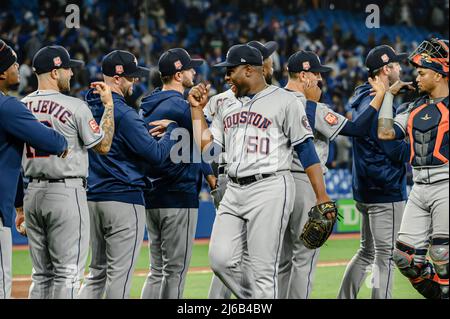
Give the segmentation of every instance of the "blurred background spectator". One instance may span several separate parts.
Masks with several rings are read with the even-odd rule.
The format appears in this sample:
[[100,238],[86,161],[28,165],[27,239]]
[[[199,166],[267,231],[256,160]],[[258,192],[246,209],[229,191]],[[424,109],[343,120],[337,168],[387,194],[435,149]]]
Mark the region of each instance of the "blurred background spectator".
[[[19,55],[21,82],[16,94],[22,96],[36,90],[37,82],[31,68],[31,61],[37,50],[46,45],[57,44],[65,46],[74,58],[85,60],[86,68],[75,70],[72,82],[72,94],[82,98],[90,82],[101,79],[101,61],[104,55],[115,49],[129,50],[137,56],[139,64],[152,68],[150,76],[138,83],[129,102],[138,108],[140,99],[162,84],[156,66],[162,52],[173,47],[184,47],[196,58],[202,58],[208,61],[197,70],[196,81],[208,81],[212,84],[211,95],[226,90],[222,72],[210,67],[223,60],[229,47],[235,44],[256,40],[264,42],[273,40],[278,42],[280,48],[274,55],[274,85],[284,86],[287,81],[286,63],[289,56],[297,50],[312,50],[318,53],[323,61],[334,69],[324,80],[322,101],[328,103],[339,113],[346,114],[346,105],[355,88],[366,80],[367,74],[364,64],[366,54],[373,47],[380,44],[392,45],[397,52],[411,52],[423,39],[433,36],[448,38],[448,0],[413,1],[409,0],[276,0],[228,1],[222,0],[135,0],[121,1],[99,0],[79,0],[70,2],[80,6],[80,29],[66,28],[66,1],[30,0],[0,1],[0,37],[11,45]],[[330,144],[329,168],[351,168],[351,145],[347,137],[340,137]],[[380,9],[380,28],[372,29],[366,27],[366,7],[370,4],[377,4]],[[414,79],[413,68],[408,65],[403,65],[404,80]],[[402,100],[408,100],[412,96],[405,96]]]

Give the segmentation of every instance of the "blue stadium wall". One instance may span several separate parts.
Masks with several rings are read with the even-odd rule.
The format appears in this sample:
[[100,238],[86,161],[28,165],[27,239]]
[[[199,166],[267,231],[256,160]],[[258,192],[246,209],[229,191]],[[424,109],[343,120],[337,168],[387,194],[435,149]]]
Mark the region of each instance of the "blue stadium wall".
[[[346,169],[337,169],[335,170],[330,170],[326,175],[326,184],[328,192],[332,198],[338,202],[340,213],[343,218],[335,226],[334,232],[338,233],[359,232],[359,213],[356,209],[352,198],[351,181],[351,173]],[[215,209],[210,196],[208,187],[205,184],[200,195],[200,201],[199,214],[196,233],[196,238],[209,238],[211,233],[215,215]],[[19,234],[13,228],[13,243],[16,245],[20,245],[27,244],[27,239]]]

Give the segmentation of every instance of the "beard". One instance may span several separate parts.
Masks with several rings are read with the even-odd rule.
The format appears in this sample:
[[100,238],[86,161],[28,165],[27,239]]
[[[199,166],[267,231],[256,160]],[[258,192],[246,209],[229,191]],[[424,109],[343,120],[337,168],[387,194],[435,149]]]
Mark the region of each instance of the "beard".
[[66,94],[70,93],[70,79],[59,79],[57,83],[58,88],[61,93]]
[[182,84],[183,88],[188,89],[192,88],[194,85],[193,81],[189,79],[184,79],[182,82]]
[[248,91],[246,88],[239,87],[235,85],[234,86],[235,90],[233,90],[234,93],[237,98],[238,98],[242,97],[246,95]]
[[17,91],[20,85],[20,83],[21,82],[17,81],[16,82],[12,84],[8,84],[8,90],[13,91]]
[[125,98],[129,97],[133,95],[133,85],[130,86],[126,88],[123,88],[122,92]]

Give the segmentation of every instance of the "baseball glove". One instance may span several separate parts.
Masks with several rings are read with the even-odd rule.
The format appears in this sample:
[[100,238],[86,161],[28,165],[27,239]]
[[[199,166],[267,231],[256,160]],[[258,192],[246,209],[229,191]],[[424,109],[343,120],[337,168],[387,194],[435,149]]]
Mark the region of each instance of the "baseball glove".
[[[329,237],[333,229],[334,224],[338,218],[338,210],[335,202],[329,201],[312,207],[308,214],[309,218],[304,227],[300,237],[302,239],[305,246],[310,249],[315,249],[321,247]],[[335,217],[331,219],[327,219],[326,214],[333,213]]]

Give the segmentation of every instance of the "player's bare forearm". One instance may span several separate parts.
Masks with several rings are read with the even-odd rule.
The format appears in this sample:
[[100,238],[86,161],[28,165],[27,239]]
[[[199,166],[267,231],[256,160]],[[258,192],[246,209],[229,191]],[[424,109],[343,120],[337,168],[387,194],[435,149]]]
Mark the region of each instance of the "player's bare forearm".
[[115,125],[114,118],[114,107],[111,105],[105,105],[105,109],[102,117],[100,125],[104,133],[103,139],[96,145],[93,148],[96,152],[103,155],[108,153],[111,147],[112,142],[114,134],[114,129]]
[[377,134],[379,139],[382,140],[392,140],[396,139],[396,135],[395,131],[393,127],[393,120],[391,119],[387,119],[383,118],[378,120],[378,127]]
[[213,141],[213,136],[209,129],[202,110],[198,108],[191,108],[191,112],[193,128],[194,138],[197,144],[200,148],[202,152],[206,150],[210,146]]
[[370,104],[370,106],[374,108],[375,110],[379,111],[382,105],[384,98],[384,92],[377,92],[373,99],[372,100]]
[[317,204],[319,204],[330,201],[330,199],[327,193],[323,176],[323,171],[320,164],[318,163],[313,165],[312,165],[305,169],[306,174],[307,174],[312,186],[316,196],[317,202]]

